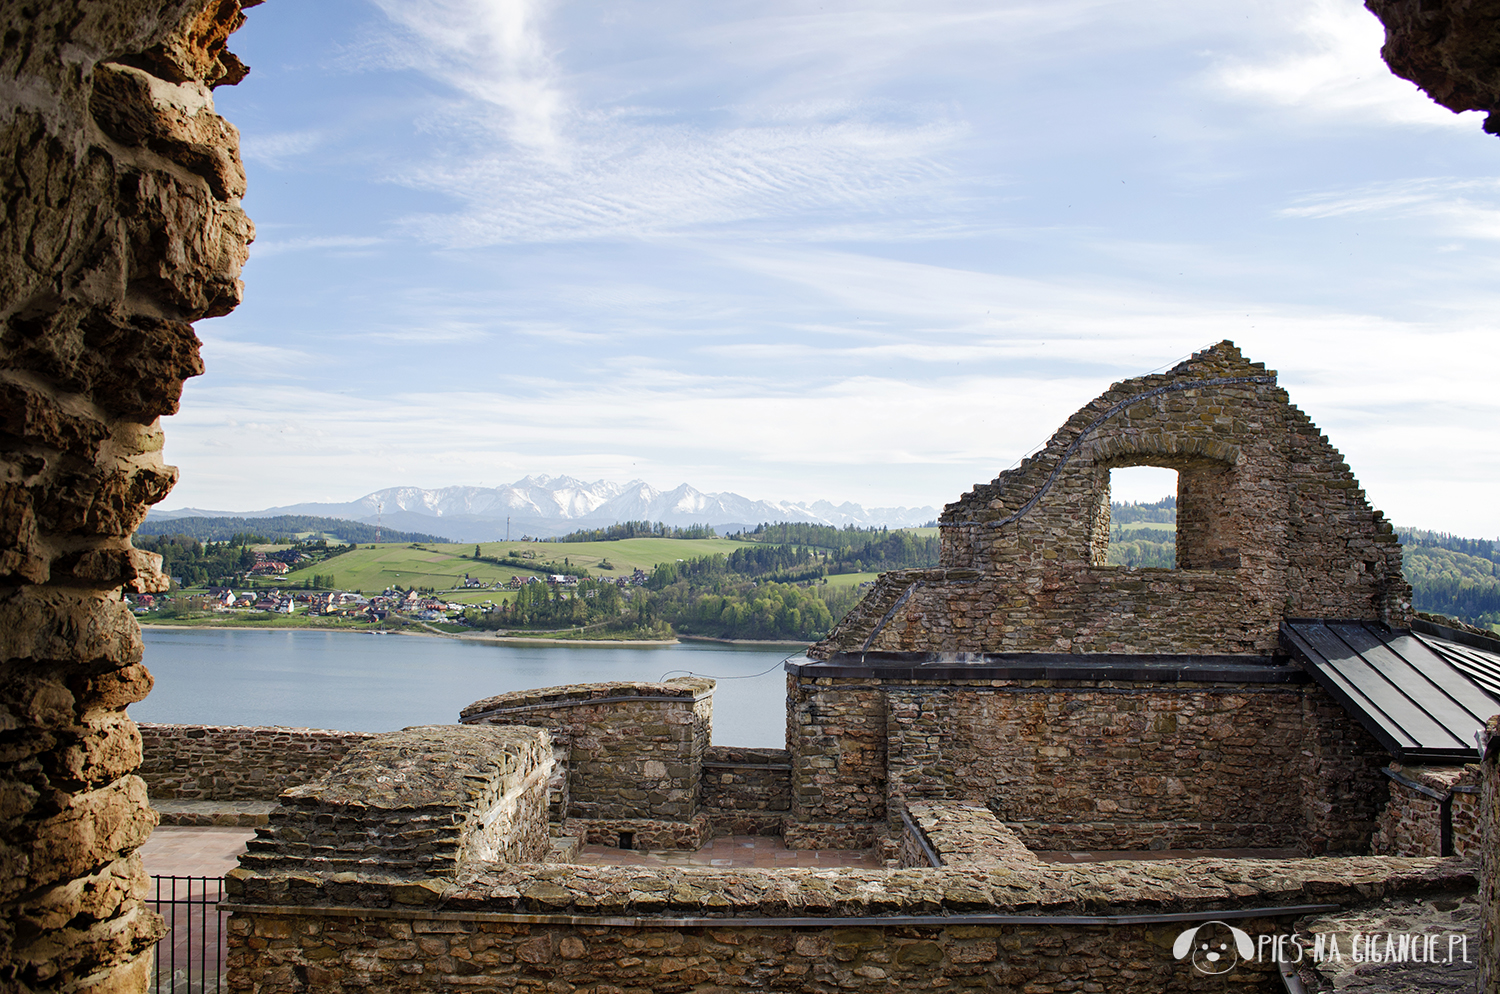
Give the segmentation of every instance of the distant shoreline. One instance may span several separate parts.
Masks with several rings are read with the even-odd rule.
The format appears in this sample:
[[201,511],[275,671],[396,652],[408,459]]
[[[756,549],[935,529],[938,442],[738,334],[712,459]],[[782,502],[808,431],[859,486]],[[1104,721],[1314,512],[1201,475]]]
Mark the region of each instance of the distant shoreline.
[[785,640],[733,639],[692,635],[678,635],[678,641],[703,642],[734,645],[763,646],[793,646],[808,647],[814,644],[813,642],[794,640]]
[[[626,647],[631,646],[662,646],[678,644],[678,640],[582,639],[512,636],[495,636],[479,633],[448,633],[431,630],[401,630],[387,629],[386,634],[393,635],[442,638],[508,645],[541,645]],[[258,623],[224,624],[199,624],[195,623],[171,624],[143,622],[138,625],[144,631],[235,630],[332,632],[350,634],[374,634],[377,630],[314,626],[268,626]]]

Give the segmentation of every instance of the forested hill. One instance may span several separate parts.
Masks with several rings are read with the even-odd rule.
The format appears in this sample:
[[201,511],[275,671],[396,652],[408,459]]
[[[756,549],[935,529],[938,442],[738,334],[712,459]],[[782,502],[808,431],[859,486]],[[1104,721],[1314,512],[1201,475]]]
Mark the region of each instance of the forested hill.
[[[1419,611],[1449,616],[1484,629],[1500,624],[1500,541],[1459,537],[1448,533],[1408,528],[1394,529],[1403,547],[1403,573],[1413,588],[1413,607]],[[1168,498],[1151,504],[1112,504],[1108,562],[1113,565],[1171,568],[1175,563],[1176,499]]]
[[[351,520],[307,515],[280,515],[271,517],[183,517],[160,521],[147,520],[136,531],[143,536],[181,535],[203,542],[229,542],[245,536],[255,537],[265,543],[284,542],[307,536],[335,539],[348,543],[370,543],[376,541],[377,526]],[[449,539],[433,535],[382,528],[379,532],[380,542],[448,543]]]
[[1403,573],[1413,588],[1413,605],[1416,610],[1453,617],[1486,630],[1500,623],[1500,549],[1494,541],[1461,538],[1452,534],[1397,527],[1396,532],[1403,546]]

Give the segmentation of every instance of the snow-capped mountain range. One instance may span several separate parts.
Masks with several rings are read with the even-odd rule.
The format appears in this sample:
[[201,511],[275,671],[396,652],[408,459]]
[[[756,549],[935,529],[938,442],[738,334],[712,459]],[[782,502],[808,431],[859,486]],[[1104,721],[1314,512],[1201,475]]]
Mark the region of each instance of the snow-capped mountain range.
[[241,512],[186,508],[175,511],[151,511],[151,519],[218,516],[265,517],[286,514],[304,514],[382,523],[394,529],[441,533],[456,541],[489,541],[506,538],[507,517],[512,539],[527,535],[545,537],[619,522],[644,520],[672,525],[707,524],[724,534],[764,522],[810,522],[834,525],[913,527],[932,521],[939,513],[932,507],[864,508],[849,501],[838,505],[822,500],[812,503],[752,500],[733,493],[707,494],[685,484],[663,492],[638,479],[625,484],[601,480],[590,483],[565,476],[528,476],[513,484],[492,488],[456,486],[432,490],[400,486],[377,491],[349,503],[306,503]]

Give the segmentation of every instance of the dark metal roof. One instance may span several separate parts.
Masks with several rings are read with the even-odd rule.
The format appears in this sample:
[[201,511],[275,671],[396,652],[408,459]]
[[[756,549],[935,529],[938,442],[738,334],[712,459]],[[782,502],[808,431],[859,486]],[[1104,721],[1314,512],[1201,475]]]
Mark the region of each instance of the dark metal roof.
[[[1478,760],[1475,736],[1490,715],[1500,712],[1500,703],[1465,671],[1450,662],[1451,655],[1468,647],[1371,622],[1307,619],[1290,619],[1281,623],[1281,645],[1306,666],[1315,680],[1365,726],[1399,761],[1460,763]],[[1432,643],[1444,643],[1440,653]]]
[[1500,700],[1500,640],[1486,637],[1436,624],[1415,618],[1412,624],[1414,634],[1432,649],[1457,668],[1492,696]]

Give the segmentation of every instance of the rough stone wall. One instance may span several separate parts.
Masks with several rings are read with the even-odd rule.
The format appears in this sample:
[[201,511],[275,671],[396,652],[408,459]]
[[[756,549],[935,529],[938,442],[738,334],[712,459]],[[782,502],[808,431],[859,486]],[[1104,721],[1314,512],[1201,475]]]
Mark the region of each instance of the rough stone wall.
[[1303,817],[1296,777],[1287,775],[1301,764],[1301,687],[1261,692],[1248,688],[1061,687],[1042,685],[1001,687],[888,687],[890,792],[893,799],[964,800],[988,806],[1031,847],[1048,849],[1267,848],[1299,845]]
[[791,756],[786,750],[712,746],[705,756],[702,772],[702,803],[715,835],[781,835],[783,822],[791,806]]
[[1379,814],[1388,799],[1388,782],[1380,771],[1390,756],[1374,737],[1340,705],[1323,691],[1311,691],[1302,700],[1303,720],[1301,794],[1304,814],[1303,845],[1310,853],[1337,852],[1352,853],[1369,851]]
[[887,747],[886,700],[878,681],[803,680],[788,673],[788,744],[792,759],[792,819],[787,822],[784,833],[786,844],[793,848],[866,848],[875,843],[877,827],[886,817]]
[[1473,110],[1489,111],[1483,130],[1492,134],[1500,133],[1500,64],[1500,3],[1495,0],[1365,0],[1365,6],[1380,19],[1386,30],[1386,39],[1380,53],[1393,73],[1416,84],[1436,102],[1454,112]]
[[381,874],[426,877],[452,876],[464,861],[532,862],[543,858],[549,850],[547,787],[552,761],[551,741],[545,730],[511,727],[422,726],[379,735],[353,747],[342,761],[318,781],[285,791],[268,827],[258,829],[241,864],[256,868],[294,867],[299,870],[337,873],[376,868]]
[[1384,752],[1349,715],[1314,684],[1216,685],[1032,679],[934,680],[789,676],[793,801],[793,817],[784,831],[789,845],[804,848],[867,847],[882,832],[898,833],[901,802],[950,800],[986,805],[1035,849],[1098,849],[1304,847],[1313,852],[1366,852],[1385,796]]
[[[1400,550],[1390,526],[1367,502],[1343,459],[1276,384],[1276,376],[1225,341],[1164,373],[1118,383],[1069,419],[1041,452],[944,508],[941,568],[886,572],[863,602],[808,654],[817,659],[863,651],[1274,654],[1282,617],[1362,618],[1401,624],[1409,617],[1410,590],[1402,577]],[[1166,466],[1179,472],[1177,570],[1137,569],[1101,565],[1106,542],[1109,469],[1137,465]]]
[[1479,895],[1481,908],[1480,961],[1480,977],[1478,987],[1480,994],[1500,994],[1500,716],[1490,718],[1483,733],[1481,772],[1480,815],[1483,843],[1480,849],[1480,878]]
[[1453,856],[1477,851],[1481,841],[1480,807],[1478,793],[1481,768],[1474,765],[1459,767],[1407,767],[1392,762],[1388,769],[1442,796],[1436,797],[1393,779],[1389,785],[1390,799],[1380,813],[1371,851],[1378,855],[1441,855],[1443,808],[1447,806]]
[[[462,988],[666,992],[733,990],[823,991],[962,986],[1031,994],[1047,990],[1161,991],[1202,989],[1190,966],[1171,957],[1170,946],[1186,920],[1232,917],[1253,934],[1285,929],[1309,907],[1360,906],[1401,895],[1474,890],[1472,867],[1441,859],[1199,860],[1050,865],[1036,859],[986,811],[918,803],[913,812],[952,860],[942,868],[893,870],[582,866],[499,862],[480,846],[447,845],[441,859],[423,859],[449,824],[477,832],[517,809],[518,792],[497,793],[481,784],[498,748],[521,748],[539,762],[551,755],[546,732],[527,728],[440,726],[391,734],[359,746],[317,785],[288,792],[289,807],[317,802],[315,816],[282,820],[302,833],[274,852],[251,851],[227,877],[231,908],[228,987],[237,991],[452,990]],[[1274,991],[1278,982],[1271,963],[1246,964],[1234,978],[1237,989]],[[546,778],[540,766],[528,789],[540,824]],[[435,823],[403,814],[437,807],[447,816]],[[391,785],[403,775],[419,782],[413,799]]]
[[696,848],[709,837],[709,819],[700,812],[702,766],[711,738],[713,680],[681,678],[661,683],[620,682],[552,687],[504,694],[478,701],[463,709],[460,720],[467,724],[524,725],[546,729],[567,746],[566,818],[570,829],[589,842],[617,844],[622,832],[631,832],[635,846],[654,848]]
[[243,18],[236,0],[58,0],[46,3],[0,1],[0,307],[0,866],[0,988],[62,991],[88,979],[96,991],[140,985],[161,923],[140,905],[147,879],[134,853],[154,825],[143,782],[132,772],[140,762],[140,737],[123,710],[150,690],[135,620],[121,601],[121,589],[162,590],[158,558],[131,549],[130,533],[177,478],[162,461],[160,416],[176,412],[183,380],[203,371],[190,321],[227,313],[240,299],[239,271],[253,231],[238,202],[244,186],[236,131],[214,113],[210,87],[238,81],[246,70],[223,46]]
[[283,789],[310,783],[334,768],[353,746],[375,737],[373,733],[283,727],[227,726],[139,723],[143,758],[138,774],[145,782],[151,798],[166,800],[275,800]]

